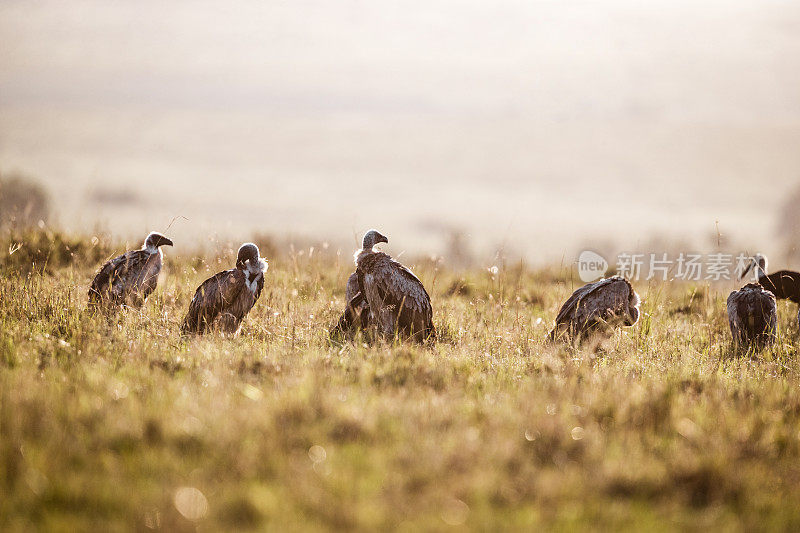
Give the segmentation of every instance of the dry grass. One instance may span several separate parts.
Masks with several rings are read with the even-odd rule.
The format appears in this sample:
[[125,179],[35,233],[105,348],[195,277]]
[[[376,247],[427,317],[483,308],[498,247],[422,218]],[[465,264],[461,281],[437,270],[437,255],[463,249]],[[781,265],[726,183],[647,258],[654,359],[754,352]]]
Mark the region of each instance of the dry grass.
[[[218,255],[175,256],[180,250],[167,249],[168,262],[160,288],[141,311],[124,311],[109,320],[86,312],[86,288],[99,259],[123,248],[101,240],[90,246],[78,246],[82,239],[49,233],[18,236],[23,247],[10,256],[4,241],[0,290],[0,529],[7,531],[36,529],[91,530],[403,529],[407,530],[556,528],[561,529],[677,529],[710,527],[737,530],[800,529],[800,385],[794,308],[781,304],[779,344],[757,357],[732,357],[721,288],[675,284],[636,285],[644,300],[642,320],[635,328],[576,350],[549,346],[543,340],[559,305],[574,287],[568,272],[502,265],[496,277],[481,269],[456,272],[429,260],[410,262],[431,291],[441,341],[436,346],[333,344],[326,333],[343,306],[343,284],[351,269],[350,252],[309,254],[309,249],[272,257],[265,290],[239,338],[179,339],[179,325],[194,288],[209,274],[233,263],[233,247],[221,247]],[[43,269],[42,258],[59,258]]]

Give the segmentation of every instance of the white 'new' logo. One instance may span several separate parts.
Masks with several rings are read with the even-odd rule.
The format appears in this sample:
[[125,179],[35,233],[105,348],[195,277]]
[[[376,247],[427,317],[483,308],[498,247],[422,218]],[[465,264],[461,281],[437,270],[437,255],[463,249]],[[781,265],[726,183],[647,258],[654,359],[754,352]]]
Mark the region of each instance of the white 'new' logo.
[[608,263],[603,257],[592,251],[586,250],[580,253],[578,260],[578,271],[580,279],[584,282],[587,283],[600,279],[604,276],[608,268]]

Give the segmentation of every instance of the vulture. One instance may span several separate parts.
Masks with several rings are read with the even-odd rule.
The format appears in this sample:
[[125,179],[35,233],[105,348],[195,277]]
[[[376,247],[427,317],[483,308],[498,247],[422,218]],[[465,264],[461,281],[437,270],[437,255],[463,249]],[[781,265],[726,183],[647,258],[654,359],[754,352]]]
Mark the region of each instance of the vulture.
[[353,272],[349,277],[346,286],[345,304],[345,309],[336,327],[340,333],[351,332],[357,329],[366,330],[372,323],[369,308],[366,298],[359,297],[355,304],[351,305],[351,303],[356,296],[360,294],[357,272]]
[[776,340],[777,322],[777,306],[774,294],[757,283],[749,283],[739,290],[731,293],[727,300],[727,308],[730,327],[734,343],[740,346],[748,348],[754,346],[759,349],[771,344]]
[[197,288],[182,326],[182,334],[203,334],[210,330],[217,330],[229,334],[237,334],[242,321],[258,300],[264,285],[264,274],[268,268],[267,260],[259,257],[259,249],[255,244],[245,243],[239,248],[235,268],[220,272],[205,281]]
[[364,236],[361,249],[354,254],[358,287],[358,291],[349,302],[348,306],[356,310],[365,299],[369,310],[369,320],[373,320],[379,332],[387,338],[393,338],[397,335],[421,342],[430,339],[435,339],[436,333],[432,318],[433,312],[429,296],[420,280],[406,267],[385,253],[374,250],[375,245],[379,243],[388,243],[388,239],[376,230],[370,230]]
[[130,251],[106,262],[97,272],[88,291],[89,304],[94,306],[105,303],[120,305],[128,305],[141,306],[147,298],[156,288],[162,265],[163,255],[160,246],[172,246],[173,242],[162,234],[152,231],[147,237],[141,249]]
[[756,254],[752,259],[748,266],[744,269],[739,279],[742,279],[755,267],[758,277],[758,283],[765,289],[771,292],[777,300],[786,299],[796,303],[800,304],[800,273],[793,271],[783,270],[767,275],[767,259],[765,255],[761,254]]
[[609,278],[590,283],[576,290],[562,306],[557,316],[555,327],[550,333],[550,339],[555,340],[564,337],[572,340],[592,331],[605,324],[612,326],[632,326],[639,320],[639,313],[640,298],[626,279],[618,276]]

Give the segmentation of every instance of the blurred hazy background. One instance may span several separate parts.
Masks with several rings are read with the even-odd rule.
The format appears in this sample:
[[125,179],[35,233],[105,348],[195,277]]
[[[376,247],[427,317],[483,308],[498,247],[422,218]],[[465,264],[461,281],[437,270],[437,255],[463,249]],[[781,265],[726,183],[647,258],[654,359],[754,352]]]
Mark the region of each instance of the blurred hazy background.
[[29,175],[45,185],[60,226],[81,229],[102,228],[138,239],[151,229],[163,229],[178,215],[169,233],[178,243],[216,237],[248,239],[254,232],[298,235],[352,246],[367,227],[379,227],[398,249],[442,251],[459,239],[479,255],[506,246],[538,259],[561,259],[583,246],[632,248],[660,237],[704,246],[719,233],[771,253],[786,245],[776,227],[789,197],[800,182],[800,3],[796,1],[591,1],[301,0],[228,2],[123,0],[24,2],[0,1],[0,173]]

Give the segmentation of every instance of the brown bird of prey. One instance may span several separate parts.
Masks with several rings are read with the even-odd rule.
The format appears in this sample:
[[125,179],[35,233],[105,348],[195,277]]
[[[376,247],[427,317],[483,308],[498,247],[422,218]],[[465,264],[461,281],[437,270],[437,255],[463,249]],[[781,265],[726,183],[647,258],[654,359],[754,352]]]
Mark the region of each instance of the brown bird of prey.
[[601,326],[606,325],[613,327],[634,325],[639,319],[640,298],[626,279],[618,276],[609,278],[590,283],[576,290],[562,306],[556,318],[556,324],[550,335],[551,341],[563,337],[571,340],[578,339],[583,335],[597,329]]
[[785,270],[777,271],[771,274],[767,274],[767,257],[762,254],[756,254],[751,260],[748,265],[742,272],[738,279],[743,279],[751,270],[755,268],[757,273],[758,283],[765,289],[773,293],[777,300],[786,299],[796,303],[800,304],[800,273],[795,271]]
[[374,250],[375,245],[379,243],[388,243],[388,239],[376,230],[370,230],[364,236],[361,248],[354,254],[358,284],[358,292],[350,301],[348,306],[354,309],[361,305],[362,299],[366,300],[370,313],[370,319],[374,321],[379,332],[389,339],[398,335],[420,342],[435,338],[436,333],[432,319],[433,313],[430,298],[420,280],[406,267],[385,253]]
[[183,322],[182,334],[203,334],[210,330],[217,330],[227,334],[237,334],[244,318],[256,303],[264,286],[264,274],[268,268],[268,262],[259,256],[259,249],[255,244],[245,243],[239,248],[235,268],[220,272],[208,279],[199,286],[190,304],[188,312]]
[[746,349],[752,347],[761,349],[775,342],[777,329],[777,307],[775,295],[757,283],[749,283],[739,290],[731,292],[727,300],[727,308],[730,327],[734,342],[738,346]]
[[107,304],[141,306],[147,298],[156,288],[160,271],[162,267],[163,255],[160,247],[165,245],[172,246],[173,242],[162,234],[153,231],[147,237],[141,249],[130,251],[106,262],[95,275],[88,292],[88,296],[90,305]]

